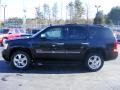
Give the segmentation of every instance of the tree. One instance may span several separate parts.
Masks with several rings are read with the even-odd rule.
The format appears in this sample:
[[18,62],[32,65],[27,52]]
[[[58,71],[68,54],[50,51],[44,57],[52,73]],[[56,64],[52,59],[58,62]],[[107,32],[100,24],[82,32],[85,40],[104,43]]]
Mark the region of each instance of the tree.
[[80,20],[82,16],[84,13],[84,7],[83,9],[82,4],[80,0],[75,0],[74,5],[75,3],[74,7],[75,9],[74,22],[75,23],[80,23]]
[[73,2],[70,2],[67,7],[69,12],[70,19],[70,23],[72,23],[74,14],[74,6]]
[[36,24],[43,24],[44,22],[44,18],[43,13],[40,9],[40,7],[39,7],[37,8],[36,9]]
[[96,13],[96,17],[94,19],[94,24],[103,24],[112,25],[112,21],[108,18],[108,15],[104,15],[103,12],[104,11],[98,11],[100,12]]
[[43,6],[44,10],[44,19],[49,19],[50,15],[50,8],[48,4],[44,4]]
[[4,26],[4,22],[0,22],[0,28]]
[[54,4],[52,8],[52,16],[54,22],[55,20],[55,24],[56,23],[58,12],[58,7],[57,3],[54,3]]
[[105,20],[106,18],[105,23],[108,25],[112,25],[113,23],[111,22],[113,21],[109,19],[108,16],[109,15],[105,15]]
[[94,19],[94,24],[105,24],[106,23],[105,20],[106,22],[105,16],[102,11],[100,11],[96,13],[96,17]]
[[80,0],[75,0],[75,2],[72,2],[68,3],[67,8],[68,13],[69,11],[70,21],[68,20],[66,20],[66,22],[75,23],[81,23],[81,18],[84,13],[84,7],[83,9],[82,4]]
[[117,25],[120,24],[120,6],[116,6],[118,7],[113,7],[108,15],[108,17],[111,21],[112,19],[113,24]]

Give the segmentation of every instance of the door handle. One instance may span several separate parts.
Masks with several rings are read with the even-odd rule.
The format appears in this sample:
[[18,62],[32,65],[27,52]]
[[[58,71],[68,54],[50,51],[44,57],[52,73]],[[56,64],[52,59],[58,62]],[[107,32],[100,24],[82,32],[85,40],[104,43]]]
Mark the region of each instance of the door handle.
[[52,47],[53,47],[57,46],[53,44]]
[[89,43],[80,43],[84,45],[89,45]]

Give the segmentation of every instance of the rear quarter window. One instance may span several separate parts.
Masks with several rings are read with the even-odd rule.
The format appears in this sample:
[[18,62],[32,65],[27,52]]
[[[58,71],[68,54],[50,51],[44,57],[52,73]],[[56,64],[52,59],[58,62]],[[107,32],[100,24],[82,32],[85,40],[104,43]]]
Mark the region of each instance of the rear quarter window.
[[93,39],[94,38],[100,39],[103,38],[114,38],[114,36],[112,30],[111,30],[108,28],[94,27],[90,27],[88,32],[89,38]]

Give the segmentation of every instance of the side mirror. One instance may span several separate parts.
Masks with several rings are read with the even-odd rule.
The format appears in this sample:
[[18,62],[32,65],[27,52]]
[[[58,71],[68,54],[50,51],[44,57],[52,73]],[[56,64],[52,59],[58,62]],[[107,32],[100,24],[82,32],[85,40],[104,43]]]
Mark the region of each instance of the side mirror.
[[45,34],[41,34],[41,39],[46,39],[47,38]]

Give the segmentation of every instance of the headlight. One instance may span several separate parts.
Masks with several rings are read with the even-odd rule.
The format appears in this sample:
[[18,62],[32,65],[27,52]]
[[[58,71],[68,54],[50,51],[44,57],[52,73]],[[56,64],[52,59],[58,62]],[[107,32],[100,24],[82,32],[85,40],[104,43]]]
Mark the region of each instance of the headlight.
[[8,43],[5,43],[4,45],[4,49],[7,49],[8,45]]

